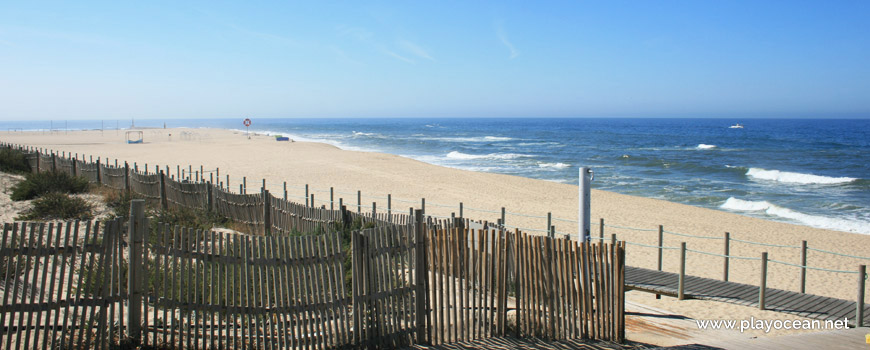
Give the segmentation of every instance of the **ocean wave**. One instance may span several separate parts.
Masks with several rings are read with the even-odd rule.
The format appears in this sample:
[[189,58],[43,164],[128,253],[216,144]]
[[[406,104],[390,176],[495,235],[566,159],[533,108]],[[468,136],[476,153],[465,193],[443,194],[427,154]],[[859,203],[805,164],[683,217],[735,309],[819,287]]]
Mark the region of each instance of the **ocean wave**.
[[716,145],[702,144],[700,144],[696,146],[696,149],[701,150],[706,150],[718,148],[717,147]]
[[502,142],[514,140],[514,139],[510,137],[488,136],[484,136],[482,137],[422,137],[418,139],[423,140],[436,141],[453,142]]
[[497,153],[493,153],[484,155],[476,155],[468,154],[456,151],[452,151],[445,156],[449,159],[465,160],[484,159],[493,159],[504,160],[520,158],[525,157],[531,157],[531,156],[522,154],[508,153],[501,154]]
[[366,136],[370,137],[375,136],[378,134],[372,133],[360,132],[356,131],[352,131],[353,135],[356,136]]
[[758,168],[750,168],[746,173],[747,176],[757,179],[775,181],[784,183],[805,184],[840,184],[853,182],[859,179],[848,177],[831,177],[808,174],[789,172],[785,172],[777,170],[769,170]]
[[557,163],[542,163],[538,164],[538,167],[541,168],[560,169],[564,169],[570,167],[570,164],[568,164],[559,162]]
[[768,215],[775,217],[792,220],[808,226],[847,232],[870,234],[870,222],[859,221],[806,214],[775,205],[767,201],[750,201],[729,197],[719,208],[736,211],[763,212]]

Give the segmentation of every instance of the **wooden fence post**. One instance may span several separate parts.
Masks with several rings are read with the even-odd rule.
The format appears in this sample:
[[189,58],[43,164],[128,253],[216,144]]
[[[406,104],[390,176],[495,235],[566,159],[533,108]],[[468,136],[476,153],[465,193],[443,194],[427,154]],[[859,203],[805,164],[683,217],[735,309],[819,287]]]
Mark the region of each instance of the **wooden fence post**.
[[131,188],[130,185],[130,180],[129,175],[130,171],[128,162],[124,161],[124,175],[125,191],[129,192]]
[[459,205],[459,216],[460,218],[464,218],[464,214],[463,211],[464,207],[463,202],[460,202]]
[[210,180],[206,182],[206,186],[207,204],[206,202],[207,211],[211,212],[214,210],[213,191],[213,186]]
[[77,169],[77,155],[76,153],[76,158],[71,161],[72,174],[74,178],[75,177],[78,176]]
[[[662,259],[663,261],[663,226],[659,224],[658,231],[658,258],[657,267],[658,271],[662,271],[663,264]],[[656,293],[656,299],[661,299],[661,295]],[[682,260],[684,260],[684,252],[683,256]],[[602,239],[603,241],[603,234]]]
[[41,158],[41,154],[37,149],[36,154],[36,166],[35,170],[37,174],[38,173],[40,172],[40,164]]
[[552,238],[554,237],[551,229],[552,223],[552,214],[553,213],[549,212],[547,214],[547,224],[546,229],[549,237]]
[[168,203],[166,193],[165,178],[165,174],[161,169],[159,172],[159,191],[160,201],[162,209],[168,209]]
[[600,241],[603,241],[604,237],[604,226],[605,228],[604,219],[602,218],[600,218],[599,227],[599,235]]
[[805,293],[806,280],[807,252],[807,241],[803,239],[801,246],[801,266],[800,285],[800,289],[801,293]]
[[761,272],[759,292],[759,309],[765,310],[766,294],[767,272],[768,252],[762,252],[761,261]]
[[128,283],[128,303],[129,307],[128,314],[128,336],[136,346],[140,343],[141,338],[142,310],[143,260],[143,252],[145,231],[147,226],[144,211],[145,204],[143,199],[132,200],[128,225],[129,254]]
[[98,156],[96,163],[96,172],[97,184],[100,185],[102,184],[101,163],[100,159]]
[[262,191],[263,204],[263,208],[264,214],[263,213],[264,229],[264,233],[267,237],[271,235],[271,195],[267,189],[263,188]]
[[856,316],[855,327],[863,327],[864,315],[864,309],[865,305],[864,300],[864,295],[866,276],[866,265],[860,265],[858,271],[858,292],[856,306]]
[[56,171],[56,155],[53,151],[51,154],[52,163],[51,164],[51,169],[52,171]]
[[361,192],[359,189],[357,192],[357,210],[358,214],[361,214]]
[[392,222],[391,215],[392,210],[391,203],[391,194],[388,194],[387,199],[387,212],[388,222]]
[[415,286],[416,343],[419,344],[429,344],[430,340],[429,327],[425,324],[428,317],[428,288],[426,288],[426,284],[428,277],[427,253],[425,241],[426,237],[424,230],[422,210],[415,210],[414,215],[415,255],[416,258],[414,272]]
[[[309,207],[309,186],[307,183],[305,186],[305,206],[308,207]],[[313,206],[313,203],[310,203],[310,206]]]
[[729,266],[730,244],[730,232],[725,232],[724,243],[724,261],[723,280],[727,282],[729,277]]
[[685,277],[686,255],[686,243],[681,241],[680,256],[680,265],[678,285],[678,300],[684,300],[685,296],[684,292],[685,282]]

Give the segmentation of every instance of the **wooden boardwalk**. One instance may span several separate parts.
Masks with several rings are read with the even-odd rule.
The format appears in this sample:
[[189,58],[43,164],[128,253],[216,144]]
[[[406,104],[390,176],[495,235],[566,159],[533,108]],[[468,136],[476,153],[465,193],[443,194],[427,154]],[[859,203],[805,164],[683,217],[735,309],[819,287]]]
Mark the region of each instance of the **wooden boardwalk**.
[[[856,310],[856,302],[833,298],[776,289],[768,288],[766,292],[766,310],[781,312],[819,320],[840,320],[847,318],[853,327]],[[719,301],[758,308],[759,290],[758,285],[752,285],[691,276],[686,275],[685,279],[684,292],[685,298]],[[626,288],[676,297],[678,293],[678,285],[679,275],[676,273],[626,266],[625,278]],[[865,306],[863,326],[870,326],[870,306]]]

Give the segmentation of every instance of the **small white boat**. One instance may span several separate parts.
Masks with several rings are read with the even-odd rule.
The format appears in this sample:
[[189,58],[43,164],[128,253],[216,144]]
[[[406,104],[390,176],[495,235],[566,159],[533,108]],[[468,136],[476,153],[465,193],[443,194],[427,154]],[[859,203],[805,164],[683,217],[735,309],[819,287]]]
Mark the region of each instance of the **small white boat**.
[[737,129],[739,129],[737,128],[741,129],[745,127],[742,125],[743,124],[737,123],[733,125],[728,128]]

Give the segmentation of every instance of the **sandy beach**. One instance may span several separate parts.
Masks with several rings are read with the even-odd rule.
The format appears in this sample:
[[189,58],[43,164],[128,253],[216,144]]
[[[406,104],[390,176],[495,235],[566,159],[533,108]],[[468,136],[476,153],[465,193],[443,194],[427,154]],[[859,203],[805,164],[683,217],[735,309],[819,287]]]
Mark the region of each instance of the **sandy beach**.
[[[543,217],[552,212],[554,217],[574,220],[577,216],[577,186],[512,176],[452,169],[388,154],[341,150],[331,145],[307,142],[276,142],[273,137],[252,134],[249,140],[244,133],[217,129],[144,129],[144,144],[126,144],[124,131],[1,132],[0,141],[43,148],[96,158],[133,162],[141,169],[146,163],[151,171],[157,165],[175,175],[177,166],[220,170],[220,181],[226,181],[225,174],[229,174],[231,188],[237,188],[246,176],[249,192],[258,191],[263,179],[274,196],[283,193],[283,181],[287,182],[289,197],[301,202],[306,183],[312,188],[317,205],[328,205],[330,186],[345,202],[356,203],[356,190],[362,191],[362,205],[368,209],[376,201],[379,212],[387,207],[385,197],[391,193],[394,210],[407,211],[409,207],[419,207],[421,198],[425,198],[427,213],[445,216],[458,212],[459,203],[463,202],[465,216],[474,219],[495,221],[500,215],[475,209],[497,212],[504,206],[508,212]],[[656,246],[658,224],[671,232],[712,237],[722,237],[727,230],[733,238],[769,244],[797,246],[804,240],[813,248],[860,256],[870,256],[870,236],[794,225],[758,219],[725,212],[651,199],[594,190],[592,194],[592,221],[604,218],[606,225],[646,229],[642,231],[606,227],[606,238],[615,232],[621,240]],[[801,319],[794,316],[727,304],[695,300],[681,301],[667,297],[657,300],[650,294],[630,292],[630,301],[700,319],[746,319],[750,317],[773,319]],[[810,270],[807,274],[807,293],[852,300],[856,298],[856,275]],[[766,251],[771,259],[800,264],[800,249],[747,244],[731,241],[731,255],[756,258]],[[723,258],[689,252],[687,262],[687,274],[722,279]],[[799,291],[800,269],[772,262],[769,266],[768,287]],[[807,259],[810,266],[837,270],[856,271],[858,266],[869,261],[811,251]],[[723,254],[723,238],[692,238],[669,234],[664,239],[664,246],[677,247],[685,241],[689,249]],[[730,281],[758,285],[760,261],[730,259]],[[649,268],[656,268],[656,250],[639,246],[628,246],[628,265]],[[546,227],[546,219],[508,214],[506,223],[512,226],[540,229]],[[664,252],[664,270],[676,272],[679,266],[677,249]],[[576,224],[556,220],[557,232],[576,233]],[[790,333],[795,331],[776,331],[769,335]],[[765,336],[762,331],[745,336]],[[593,225],[593,235],[598,235],[598,227]]]

